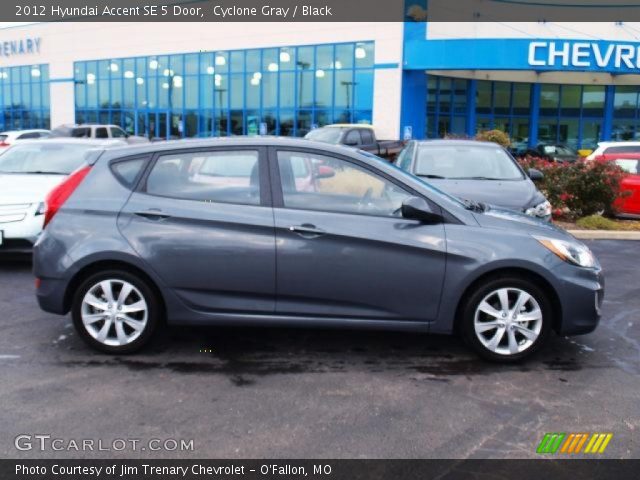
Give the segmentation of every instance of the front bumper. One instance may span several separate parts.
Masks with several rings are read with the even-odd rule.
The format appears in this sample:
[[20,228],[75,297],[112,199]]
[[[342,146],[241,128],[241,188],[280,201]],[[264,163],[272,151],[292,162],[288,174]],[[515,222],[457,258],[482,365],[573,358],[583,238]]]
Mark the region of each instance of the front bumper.
[[591,269],[586,269],[567,264],[560,267],[555,272],[560,283],[556,286],[562,312],[561,320],[557,326],[558,333],[562,335],[578,335],[590,333],[597,327],[601,316],[601,311],[605,290],[605,281],[601,266]]

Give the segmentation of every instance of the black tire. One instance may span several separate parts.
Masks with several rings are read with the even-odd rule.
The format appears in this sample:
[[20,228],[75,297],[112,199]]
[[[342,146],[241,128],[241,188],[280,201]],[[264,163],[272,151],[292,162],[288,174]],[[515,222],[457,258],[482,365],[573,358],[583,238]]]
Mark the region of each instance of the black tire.
[[[510,275],[495,277],[477,286],[468,296],[461,310],[462,314],[461,321],[461,332],[464,339],[481,357],[492,362],[509,363],[517,363],[537,352],[548,340],[553,324],[553,308],[547,293],[536,283],[526,278]],[[542,313],[542,325],[537,337],[525,350],[517,353],[496,353],[483,344],[476,333],[474,325],[476,311],[484,298],[493,292],[503,288],[518,289],[527,293],[533,297],[538,304]],[[525,341],[522,335],[518,334],[520,341]],[[501,339],[500,344],[504,343],[505,339]],[[489,331],[488,336],[493,332]]]
[[[136,275],[123,270],[106,270],[91,275],[84,279],[75,292],[72,301],[72,317],[75,328],[80,337],[91,347],[102,352],[110,354],[129,354],[138,351],[150,340],[158,325],[162,314],[160,301],[154,290],[143,280]],[[83,322],[82,315],[83,300],[91,288],[105,280],[125,281],[134,286],[140,293],[146,303],[147,311],[146,324],[137,337],[129,343],[122,345],[107,345],[99,341],[89,333]]]

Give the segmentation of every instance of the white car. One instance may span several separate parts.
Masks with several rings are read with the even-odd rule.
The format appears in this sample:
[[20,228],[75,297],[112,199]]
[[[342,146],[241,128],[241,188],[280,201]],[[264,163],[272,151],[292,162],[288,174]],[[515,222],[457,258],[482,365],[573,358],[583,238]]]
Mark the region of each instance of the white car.
[[17,141],[38,139],[45,138],[49,137],[51,133],[49,130],[39,129],[31,129],[27,130],[19,130],[0,132],[0,147],[5,147],[9,146],[13,144]]
[[98,142],[89,140],[69,139],[52,139],[45,141],[29,141],[19,142],[8,148],[0,151],[0,254],[9,253],[29,253],[42,230],[46,211],[45,200],[49,191],[85,162],[90,150],[114,144],[122,145],[120,142]]
[[597,147],[590,155],[585,158],[589,161],[596,159],[598,156],[606,154],[631,153],[640,154],[640,141],[613,141],[609,142],[602,142],[598,143]]

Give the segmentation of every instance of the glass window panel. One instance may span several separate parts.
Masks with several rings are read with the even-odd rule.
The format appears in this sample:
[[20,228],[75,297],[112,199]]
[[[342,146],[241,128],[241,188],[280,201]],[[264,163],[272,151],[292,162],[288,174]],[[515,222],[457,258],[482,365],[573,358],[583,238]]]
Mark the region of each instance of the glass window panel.
[[583,92],[582,96],[583,100],[583,116],[604,116],[605,86],[588,85],[583,87]]
[[184,75],[194,75],[199,73],[199,54],[189,54],[184,56]]
[[451,93],[452,79],[448,78],[441,78],[439,85],[439,109],[440,113],[446,114],[450,112],[451,102]]
[[215,92],[214,75],[205,74],[200,76],[200,80],[201,96],[202,102],[200,105],[201,108],[213,108],[214,102],[214,90]]
[[635,86],[615,86],[614,105],[614,117],[620,118],[623,117],[631,117],[635,118],[637,116],[638,100],[640,93],[640,89]]
[[511,84],[506,82],[494,82],[494,89],[493,104],[494,114],[501,115],[509,115],[510,111],[511,93]]
[[299,80],[298,91],[298,100],[297,104],[299,108],[302,107],[310,107],[313,105],[313,101],[314,79],[315,77],[313,72],[305,71],[298,75]]
[[513,86],[513,115],[529,115],[530,110],[531,96],[531,84],[515,83]]
[[280,100],[280,108],[289,108],[294,107],[295,103],[295,93],[296,87],[295,80],[296,78],[295,73],[280,73],[280,84],[279,88]]
[[262,71],[266,71],[273,72],[277,71],[280,63],[279,58],[279,50],[275,48],[262,50]]
[[354,54],[355,44],[343,44],[341,45],[336,45],[335,50],[335,61],[334,65],[336,69],[342,68],[347,69],[351,69],[354,65]]
[[314,55],[314,47],[297,47],[297,59],[296,63],[298,68],[304,70],[313,69],[315,68]]
[[215,65],[214,66],[217,73],[224,73],[228,72],[229,68],[229,56],[227,52],[216,52],[214,61]]
[[264,111],[262,112],[261,122],[266,125],[266,135],[277,135],[277,117],[276,112],[272,110]]
[[358,110],[371,110],[373,106],[373,98],[374,70],[357,70],[355,73],[355,84],[352,90],[354,93],[354,99],[353,103]]
[[110,83],[110,102],[113,107],[122,107],[122,80],[119,78],[116,79],[112,79]]
[[230,93],[231,95],[231,103],[230,108],[233,109],[243,108],[244,104],[244,83],[242,74],[232,74],[231,77]]
[[[234,51],[230,53],[230,68],[232,73],[240,73],[245,71],[245,51]],[[260,69],[260,50],[250,50],[246,52],[246,67],[247,71],[256,71]]]
[[355,84],[352,70],[337,70],[335,73],[336,80],[335,95],[335,101],[334,106],[337,108],[350,108],[353,103],[353,97]]
[[334,68],[334,49],[332,45],[322,45],[317,47],[316,52],[316,69],[329,69]]
[[276,108],[278,105],[278,73],[263,73],[261,81],[262,85],[262,108]]
[[558,114],[558,110],[560,101],[559,85],[550,85],[544,84],[541,86],[540,103],[541,108],[540,112],[542,116],[543,115],[554,116]]
[[105,108],[109,106],[110,102],[109,81],[107,80],[98,80],[98,95],[99,93],[98,103],[100,108]]
[[[580,148],[590,149],[594,149],[597,147],[597,143],[601,140],[602,130],[602,120],[584,120],[583,125],[582,142]],[[575,148],[576,146],[569,144]]]
[[216,70],[215,65],[215,56],[213,52],[203,52],[199,55],[200,59],[200,74],[205,75],[214,75]]
[[[251,74],[246,74],[245,80],[246,88],[246,108],[251,109],[259,109],[260,105],[261,87],[262,79],[255,77]],[[238,106],[234,103],[232,103],[232,108]],[[233,95],[234,99],[236,97],[235,92]]]
[[279,115],[279,119],[278,123],[279,125],[279,130],[278,134],[282,136],[293,136],[294,132],[294,115],[293,111],[280,110]]
[[374,62],[374,46],[373,42],[368,42],[364,43],[357,43],[354,50],[355,64],[356,68],[368,68],[373,66]]
[[312,112],[310,111],[303,110],[298,112],[296,119],[296,129],[295,136],[301,137],[307,134],[311,130],[312,122]]
[[290,48],[284,47],[279,49],[279,54],[278,58],[279,62],[279,68],[282,72],[282,70],[293,70],[296,68],[295,61],[296,63],[295,54],[295,48]]
[[214,78],[214,104],[216,109],[224,108],[223,109],[228,108],[229,104],[229,84],[228,75],[222,74],[217,74]]
[[239,110],[233,110],[230,112],[231,132],[232,135],[244,135],[244,128],[243,111]]
[[437,106],[438,86],[438,77],[429,74],[427,81],[427,111],[431,113],[436,111]]
[[185,105],[186,108],[199,108],[199,92],[198,77],[194,76],[187,76],[184,81]]
[[624,141],[637,140],[640,136],[638,133],[637,125],[635,120],[617,120],[613,122],[612,136],[612,140],[619,141]]
[[[333,71],[325,71],[320,69],[316,71],[316,96],[314,105],[317,107],[331,107],[333,104]],[[318,75],[318,72],[323,72],[323,75]]]
[[455,115],[455,113],[466,114],[467,98],[467,80],[456,79],[453,83],[454,90],[453,93],[453,111]]

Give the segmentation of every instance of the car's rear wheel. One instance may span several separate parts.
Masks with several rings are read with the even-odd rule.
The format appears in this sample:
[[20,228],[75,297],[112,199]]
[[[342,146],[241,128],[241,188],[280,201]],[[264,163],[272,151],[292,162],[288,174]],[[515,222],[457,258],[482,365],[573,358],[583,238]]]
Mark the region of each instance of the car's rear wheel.
[[535,283],[527,279],[508,276],[510,277],[498,277],[480,285],[471,293],[462,311],[462,332],[467,342],[485,359],[509,363],[519,361],[537,351],[546,341],[550,333],[552,325],[552,308],[547,293]]
[[107,353],[122,354],[135,352],[147,343],[157,326],[160,312],[158,300],[154,292],[147,283],[137,276],[125,271],[112,270],[94,274],[85,279],[75,293],[72,308],[72,316],[75,327],[82,339],[92,347]]

